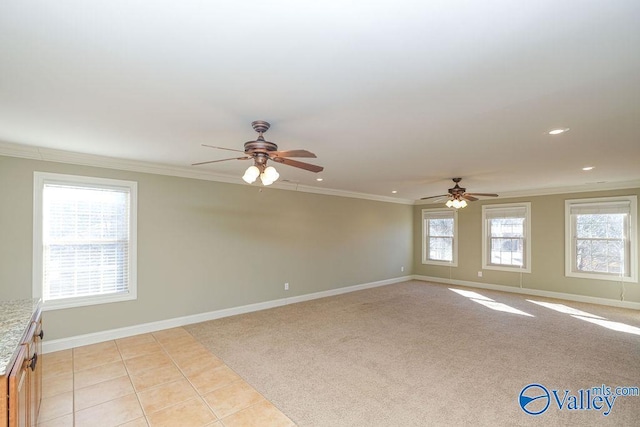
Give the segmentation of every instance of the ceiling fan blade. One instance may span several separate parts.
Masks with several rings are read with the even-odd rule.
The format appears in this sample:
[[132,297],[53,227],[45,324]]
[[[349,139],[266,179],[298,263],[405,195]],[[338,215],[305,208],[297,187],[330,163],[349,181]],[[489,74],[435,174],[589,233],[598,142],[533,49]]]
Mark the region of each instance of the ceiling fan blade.
[[245,160],[253,158],[249,156],[249,157],[230,158],[217,160],[209,161],[194,163],[191,165],[194,166],[208,164],[226,161],[233,160]]
[[445,195],[440,195],[434,196],[424,197],[419,200],[424,200],[436,198],[447,197],[450,195],[448,194],[443,194]]
[[315,165],[294,160],[284,157],[276,157],[272,159],[276,162],[303,169],[313,172],[317,173],[323,171],[323,167]]
[[318,157],[315,154],[306,150],[287,150],[285,151],[275,151],[269,152],[269,156],[273,158],[278,157],[297,157],[314,158]]
[[464,193],[467,195],[477,196],[494,197],[498,197],[498,194],[488,193]]
[[475,201],[479,200],[478,198],[474,197],[468,193],[464,193],[461,197],[466,200],[471,201]]
[[202,146],[212,148],[236,152],[245,153],[244,151],[233,149],[228,148],[224,147],[214,146],[205,144],[201,144]]
[[451,199],[448,197],[439,197],[441,198],[437,198],[431,199],[429,203],[434,204],[439,204]]

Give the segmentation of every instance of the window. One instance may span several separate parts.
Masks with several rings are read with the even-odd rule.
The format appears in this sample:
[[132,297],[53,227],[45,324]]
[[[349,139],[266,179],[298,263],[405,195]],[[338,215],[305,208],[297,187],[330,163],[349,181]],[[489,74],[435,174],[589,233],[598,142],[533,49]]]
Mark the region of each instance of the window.
[[631,196],[591,199],[565,200],[565,243],[566,259],[565,272],[566,276],[596,279],[637,282],[637,239],[636,228],[637,196]]
[[510,271],[531,272],[530,203],[518,203],[514,204],[488,205],[482,206],[483,260],[483,269],[492,269]]
[[34,297],[41,297],[46,308],[62,308],[136,299],[136,204],[137,184],[134,182],[34,172],[34,259],[33,290]]
[[449,209],[425,209],[422,211],[423,217],[423,264],[429,264],[457,266],[457,212]]

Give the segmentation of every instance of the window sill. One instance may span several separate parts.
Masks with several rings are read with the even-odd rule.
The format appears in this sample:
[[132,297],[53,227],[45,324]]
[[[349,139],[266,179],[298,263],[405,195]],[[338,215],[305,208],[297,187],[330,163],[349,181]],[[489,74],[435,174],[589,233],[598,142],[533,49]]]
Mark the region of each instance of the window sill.
[[42,305],[43,311],[49,311],[63,309],[82,307],[87,306],[120,302],[138,299],[136,295],[129,292],[111,295],[73,298],[54,300],[44,301]]
[[423,260],[422,263],[424,265],[432,265],[443,266],[456,267],[458,266],[457,262],[438,261],[432,260]]
[[623,277],[611,275],[602,274],[594,273],[589,273],[565,272],[565,277],[595,280],[609,281],[618,283],[622,282],[627,283],[638,283],[638,279],[635,277]]
[[520,273],[531,273],[531,269],[529,268],[514,267],[495,265],[485,265],[483,264],[481,269],[511,272]]

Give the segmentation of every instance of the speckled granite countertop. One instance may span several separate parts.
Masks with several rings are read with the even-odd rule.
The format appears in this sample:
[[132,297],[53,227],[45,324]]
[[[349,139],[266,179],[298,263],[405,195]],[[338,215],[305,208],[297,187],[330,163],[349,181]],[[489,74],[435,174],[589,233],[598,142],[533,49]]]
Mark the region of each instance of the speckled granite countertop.
[[29,327],[31,318],[40,306],[40,299],[22,299],[24,300],[0,301],[0,375],[8,375],[8,371],[13,361],[12,360],[21,340]]

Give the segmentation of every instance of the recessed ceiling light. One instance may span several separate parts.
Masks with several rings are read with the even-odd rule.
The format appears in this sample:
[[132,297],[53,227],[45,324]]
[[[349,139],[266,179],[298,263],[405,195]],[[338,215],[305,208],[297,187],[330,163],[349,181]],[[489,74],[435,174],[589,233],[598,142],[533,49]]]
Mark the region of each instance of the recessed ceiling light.
[[594,169],[594,167],[592,166],[586,166],[588,167],[583,167],[582,170],[585,171],[589,171]]
[[320,182],[323,181],[323,178],[319,177],[315,179],[317,180],[316,181]]
[[565,128],[561,129],[555,129],[548,132],[548,134],[552,135],[556,135],[564,133],[570,130],[568,129],[570,128]]
[[392,192],[393,194],[397,194],[399,192],[397,190],[393,190]]

